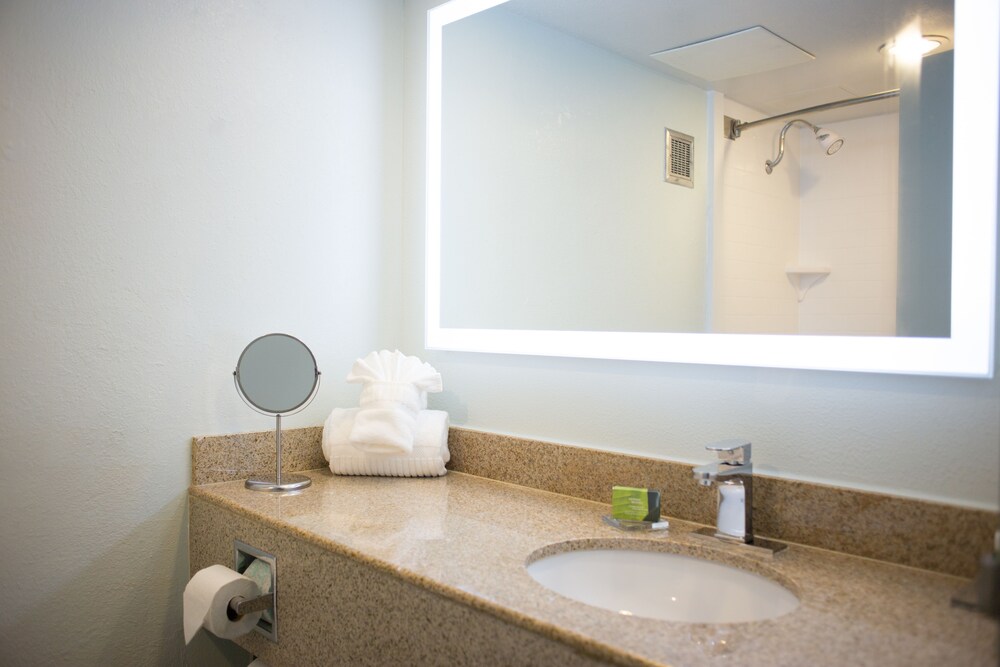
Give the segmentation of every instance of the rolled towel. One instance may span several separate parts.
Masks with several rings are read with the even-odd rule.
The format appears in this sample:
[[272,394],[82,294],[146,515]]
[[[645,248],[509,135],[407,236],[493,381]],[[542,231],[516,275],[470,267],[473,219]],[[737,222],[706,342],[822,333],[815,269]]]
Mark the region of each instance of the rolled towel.
[[368,406],[358,409],[348,437],[349,441],[361,451],[386,454],[410,454],[414,448],[414,438],[418,411],[390,404],[376,406]]
[[334,474],[415,477],[442,476],[447,473],[445,465],[450,459],[448,444],[448,415],[446,411],[424,410],[417,413],[415,420],[413,449],[408,455],[390,452],[375,453],[361,450],[349,440],[356,419],[362,412],[361,408],[336,409],[331,412],[324,425],[322,444],[323,455],[330,463],[330,469]]
[[364,386],[359,401],[361,408],[355,419],[349,438],[354,445],[365,451],[377,453],[407,453],[412,452],[417,415],[422,406],[421,393],[425,406],[426,394],[411,383],[380,380],[368,380]]

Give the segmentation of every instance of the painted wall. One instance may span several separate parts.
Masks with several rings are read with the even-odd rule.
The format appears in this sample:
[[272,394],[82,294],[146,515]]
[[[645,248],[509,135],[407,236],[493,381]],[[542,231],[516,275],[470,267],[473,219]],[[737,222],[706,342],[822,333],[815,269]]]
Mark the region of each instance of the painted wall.
[[[245,343],[275,329],[298,335],[312,347],[327,378],[313,407],[285,422],[291,427],[320,424],[333,405],[356,401],[357,391],[338,381],[356,356],[398,340],[402,4],[391,0],[136,3],[124,0],[78,3],[13,0],[0,4],[0,336],[0,409],[4,426],[0,451],[0,532],[3,548],[0,662],[6,665],[181,665],[186,660],[181,627],[181,593],[188,578],[186,500],[192,435],[267,430],[274,423],[248,409],[235,394],[230,374]],[[211,643],[187,656],[192,664],[214,664],[223,648]]]
[[[515,14],[501,6],[444,28],[443,184],[442,234],[444,249],[442,316],[446,326],[460,328],[650,331],[705,331],[705,299],[707,178],[705,92]],[[664,127],[694,136],[694,189],[664,182]]]
[[424,13],[434,0],[407,1],[406,122],[406,194],[404,213],[405,350],[422,355],[443,373],[446,392],[433,398],[434,406],[449,410],[454,424],[686,461],[706,461],[705,442],[741,434],[752,439],[761,469],[777,475],[997,509],[1000,448],[1000,381],[744,368],[715,367],[426,351],[423,347],[422,277],[424,48]]
[[[433,399],[457,424],[689,461],[704,461],[703,443],[740,432],[752,438],[762,467],[777,474],[996,509],[1000,380],[943,379],[428,352],[422,346],[423,12],[433,0],[405,2],[405,36],[399,0],[293,1],[269,4],[218,2],[60,4],[13,0],[0,4],[0,299],[0,404],[5,428],[0,453],[0,529],[5,549],[0,581],[6,600],[0,619],[4,665],[183,664],[180,593],[187,579],[185,490],[188,484],[191,435],[267,429],[271,422],[248,410],[235,395],[229,375],[243,344],[263,332],[284,329],[312,345],[326,378],[316,403],[287,426],[319,425],[332,406],[356,402],[357,390],[338,380],[355,358],[376,347],[397,345],[425,357],[443,372],[447,392]],[[186,658],[196,665],[223,660],[214,644]]]

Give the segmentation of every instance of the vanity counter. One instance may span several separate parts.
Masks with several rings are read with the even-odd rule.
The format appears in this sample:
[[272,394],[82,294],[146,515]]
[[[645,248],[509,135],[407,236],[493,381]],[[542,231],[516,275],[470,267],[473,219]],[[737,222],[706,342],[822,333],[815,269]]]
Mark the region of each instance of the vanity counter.
[[[967,581],[959,578],[793,544],[767,562],[712,547],[689,535],[698,525],[672,519],[669,533],[623,533],[604,524],[600,517],[610,511],[608,505],[455,472],[441,478],[413,479],[333,476],[327,469],[306,471],[314,485],[298,494],[276,495],[245,490],[242,480],[191,487],[192,570],[213,562],[227,563],[222,547],[204,547],[223,515],[232,524],[261,524],[285,540],[303,542],[453,602],[473,613],[490,616],[509,626],[571,647],[580,664],[659,665],[706,665],[719,663],[746,665],[997,665],[997,623],[983,615],[949,606],[951,595]],[[773,620],[726,625],[679,623],[624,616],[569,600],[544,588],[529,576],[524,565],[536,550],[569,540],[596,546],[609,539],[662,543],[664,549],[693,553],[753,570],[767,570],[797,594],[801,604],[795,612]],[[332,607],[323,597],[331,592],[325,586],[284,588],[279,559],[278,612],[289,617],[289,631],[310,621],[297,612],[284,612],[292,597],[311,597],[314,618]],[[393,635],[397,617],[363,619],[372,632]],[[337,585],[356,600],[366,595],[366,585],[356,577]],[[416,665],[435,654],[431,645],[411,654]],[[280,658],[269,650],[262,656],[280,665]],[[252,637],[250,649],[265,646]],[[498,655],[501,664],[513,663]]]

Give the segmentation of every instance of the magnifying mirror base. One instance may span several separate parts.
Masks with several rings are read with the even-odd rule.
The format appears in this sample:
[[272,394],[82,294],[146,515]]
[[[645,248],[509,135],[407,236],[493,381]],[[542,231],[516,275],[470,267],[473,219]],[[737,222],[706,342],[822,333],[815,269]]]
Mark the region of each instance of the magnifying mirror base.
[[282,475],[280,484],[277,483],[275,476],[264,476],[246,480],[245,485],[247,489],[258,491],[281,492],[300,490],[305,488],[311,485],[311,479],[301,475]]

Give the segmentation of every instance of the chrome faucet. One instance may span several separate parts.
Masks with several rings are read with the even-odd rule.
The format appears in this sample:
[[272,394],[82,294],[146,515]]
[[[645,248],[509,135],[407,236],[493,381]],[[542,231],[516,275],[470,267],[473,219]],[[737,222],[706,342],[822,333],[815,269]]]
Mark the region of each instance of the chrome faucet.
[[752,514],[753,480],[753,466],[751,460],[751,443],[744,439],[730,439],[706,445],[706,450],[717,452],[719,460],[711,463],[695,467],[693,471],[694,478],[703,486],[716,485],[718,490],[718,503],[716,528],[714,532],[715,537],[725,540],[750,544],[754,543]]

